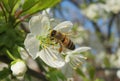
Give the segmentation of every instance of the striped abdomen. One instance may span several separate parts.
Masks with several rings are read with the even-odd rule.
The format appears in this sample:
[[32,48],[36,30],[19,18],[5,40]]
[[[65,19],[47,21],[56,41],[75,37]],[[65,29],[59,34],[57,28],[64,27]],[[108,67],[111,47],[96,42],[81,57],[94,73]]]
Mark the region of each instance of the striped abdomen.
[[63,39],[61,41],[65,47],[71,50],[74,50],[75,48],[75,46],[73,42],[67,37],[66,38],[66,34]]
[[67,49],[74,50],[75,48],[75,46],[73,42],[64,34],[55,30],[52,30],[51,33],[51,37],[53,37],[62,43],[64,47],[69,48]]

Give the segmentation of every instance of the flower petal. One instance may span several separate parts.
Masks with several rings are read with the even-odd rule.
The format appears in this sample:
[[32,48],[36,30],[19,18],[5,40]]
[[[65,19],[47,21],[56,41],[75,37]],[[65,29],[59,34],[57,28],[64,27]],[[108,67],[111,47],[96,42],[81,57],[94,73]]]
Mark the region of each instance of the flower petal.
[[63,67],[65,63],[61,56],[60,57],[60,53],[59,55],[58,52],[50,48],[47,48],[42,50],[36,55],[38,56],[48,65],[54,68],[59,68]]
[[35,36],[30,33],[31,34],[28,34],[24,42],[25,47],[29,53],[32,57],[33,58],[35,58],[37,53],[39,50],[39,42],[36,38]]
[[36,34],[34,35],[39,35],[44,36],[42,35],[47,35],[48,31],[50,27],[50,25],[49,18],[47,16],[40,14],[36,16],[34,16],[32,17],[29,22],[29,26],[31,33]]
[[91,49],[90,47],[80,47],[78,48],[77,48],[73,51],[67,52],[67,54],[70,54],[83,52]]
[[62,32],[66,32],[70,31],[73,26],[72,22],[68,21],[65,21],[57,25],[54,29],[55,30],[61,31]]
[[69,54],[65,56],[65,61],[67,64],[70,60],[70,54]]

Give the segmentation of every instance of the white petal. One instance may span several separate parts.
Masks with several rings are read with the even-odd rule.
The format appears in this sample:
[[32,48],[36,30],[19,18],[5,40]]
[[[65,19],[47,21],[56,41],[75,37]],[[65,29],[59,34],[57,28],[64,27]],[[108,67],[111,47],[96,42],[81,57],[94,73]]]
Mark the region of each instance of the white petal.
[[35,36],[30,33],[31,34],[28,34],[24,42],[25,47],[29,53],[32,57],[33,58],[35,58],[37,53],[39,50],[39,40],[37,40]]
[[25,73],[27,69],[26,65],[23,61],[20,61],[16,62],[16,63],[11,65],[11,68],[13,75],[18,76],[23,76]]
[[65,56],[65,61],[67,64],[70,60],[70,54],[69,54]]
[[76,57],[80,59],[86,59],[88,58],[80,54],[78,55],[74,55],[74,57]]
[[[64,67],[61,68],[62,73],[66,76],[65,77],[69,78],[67,77],[73,77],[74,73],[73,67],[72,69],[69,63],[66,63]],[[75,80],[71,80],[69,81],[73,81]],[[61,80],[60,79],[60,81],[61,81]],[[67,81],[68,81],[68,80],[67,79]]]
[[116,73],[118,78],[120,79],[120,70],[118,70],[117,73]]
[[51,8],[47,8],[47,9],[42,11],[42,15],[48,15],[50,12]]
[[60,53],[59,55],[55,50],[48,48],[42,50],[36,55],[38,56],[48,65],[51,67],[55,68],[59,68],[63,67],[65,63],[61,56],[60,57]]
[[34,16],[32,17],[29,22],[30,32],[36,35],[40,35],[43,36],[41,35],[46,35],[50,27],[50,25],[49,18],[47,16],[39,14],[40,15]]
[[91,49],[90,47],[80,47],[78,48],[77,48],[73,51],[67,52],[67,54],[70,54],[83,52]]
[[63,32],[68,32],[70,29],[71,31],[71,29],[73,26],[72,22],[68,21],[65,21],[57,25],[54,29],[55,30],[57,30]]

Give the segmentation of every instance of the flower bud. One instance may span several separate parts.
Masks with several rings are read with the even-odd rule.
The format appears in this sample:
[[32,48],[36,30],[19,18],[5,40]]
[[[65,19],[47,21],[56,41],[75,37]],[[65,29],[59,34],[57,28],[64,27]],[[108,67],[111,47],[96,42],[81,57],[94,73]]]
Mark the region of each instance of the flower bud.
[[24,76],[24,75],[27,70],[27,68],[25,62],[21,60],[16,60],[12,62],[11,65],[12,74],[15,76]]

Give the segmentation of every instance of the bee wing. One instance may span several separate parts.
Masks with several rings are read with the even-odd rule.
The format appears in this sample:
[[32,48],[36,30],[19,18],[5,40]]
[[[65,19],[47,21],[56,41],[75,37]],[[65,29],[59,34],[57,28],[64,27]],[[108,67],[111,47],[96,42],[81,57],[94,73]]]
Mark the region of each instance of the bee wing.
[[72,22],[68,21],[65,21],[59,24],[54,28],[53,29],[64,33],[70,31],[73,26]]
[[42,50],[41,49],[41,53],[40,51],[37,55],[38,56],[48,65],[54,68],[59,68],[63,67],[65,63],[63,59],[57,51],[58,50],[55,50],[51,48],[48,47],[46,48]]

